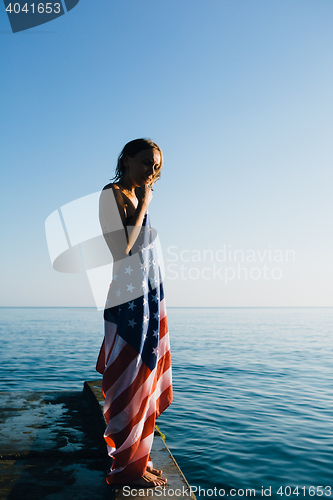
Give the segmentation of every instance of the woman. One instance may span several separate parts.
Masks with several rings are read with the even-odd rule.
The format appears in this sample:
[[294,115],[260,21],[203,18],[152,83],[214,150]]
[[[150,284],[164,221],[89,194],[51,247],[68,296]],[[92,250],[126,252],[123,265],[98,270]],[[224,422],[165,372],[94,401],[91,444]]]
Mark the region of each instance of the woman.
[[150,457],[156,418],[168,407],[172,400],[170,348],[163,289],[156,247],[156,232],[151,227],[147,208],[152,200],[152,186],[160,176],[162,164],[162,152],[156,144],[146,139],[137,139],[126,144],[119,157],[114,181],[103,189],[100,200],[100,220],[105,240],[113,256],[113,275],[104,312],[105,326],[105,336],[96,369],[103,374],[102,390],[105,397],[104,411],[107,427],[104,436],[107,443],[109,455],[113,458],[111,470],[107,477],[108,484],[128,484],[144,487],[162,486],[166,483],[161,471],[154,469]]

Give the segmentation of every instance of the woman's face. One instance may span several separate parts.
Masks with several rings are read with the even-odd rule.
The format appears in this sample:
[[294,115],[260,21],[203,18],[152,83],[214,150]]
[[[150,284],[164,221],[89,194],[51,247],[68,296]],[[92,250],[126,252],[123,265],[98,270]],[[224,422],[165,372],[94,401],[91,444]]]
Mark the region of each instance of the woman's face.
[[129,180],[134,187],[138,187],[144,184],[151,184],[153,180],[155,173],[159,166],[161,161],[161,157],[159,151],[155,149],[145,149],[138,153],[133,157],[126,156],[124,159],[125,173],[127,180]]

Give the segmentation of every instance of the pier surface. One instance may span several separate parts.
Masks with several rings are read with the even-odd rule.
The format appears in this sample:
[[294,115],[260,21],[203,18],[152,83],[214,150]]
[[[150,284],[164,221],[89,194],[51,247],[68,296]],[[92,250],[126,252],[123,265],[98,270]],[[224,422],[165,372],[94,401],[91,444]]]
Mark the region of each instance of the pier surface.
[[[105,424],[101,409],[103,401],[101,390],[101,381],[85,382],[83,392],[4,392],[0,394],[0,500],[121,500],[130,496],[120,488],[112,488],[106,484],[105,478],[110,465],[105,446],[103,435]],[[189,486],[186,480],[160,435],[155,435],[151,456],[157,469],[162,469],[169,482],[164,493],[158,497],[171,500],[195,499],[194,494],[190,495]],[[143,491],[139,490],[129,497],[143,496]],[[144,496],[156,496],[149,488]],[[184,495],[178,493],[186,491]]]

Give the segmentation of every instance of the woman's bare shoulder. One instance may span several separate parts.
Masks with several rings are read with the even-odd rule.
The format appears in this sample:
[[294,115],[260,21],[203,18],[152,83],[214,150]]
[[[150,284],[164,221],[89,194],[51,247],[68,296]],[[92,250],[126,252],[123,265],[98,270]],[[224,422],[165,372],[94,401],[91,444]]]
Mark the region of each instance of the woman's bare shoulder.
[[110,183],[105,186],[104,187],[102,191],[104,191],[112,188],[114,190],[119,190],[119,188],[116,184],[112,183]]
[[112,189],[113,192],[116,199],[122,199],[122,192],[118,186],[118,185],[113,183],[109,183],[102,189],[102,193],[111,189]]
[[107,205],[110,201],[109,195],[111,194],[110,189],[113,193],[114,197],[112,197],[116,202],[118,206],[122,213],[124,211],[125,203],[124,196],[121,190],[117,185],[113,183],[110,183],[105,186],[104,187],[101,193],[100,200],[100,205]]
[[103,187],[103,189],[102,192],[107,190],[112,189],[116,198],[118,199],[123,198],[123,193],[119,186],[117,184],[113,183],[110,183]]

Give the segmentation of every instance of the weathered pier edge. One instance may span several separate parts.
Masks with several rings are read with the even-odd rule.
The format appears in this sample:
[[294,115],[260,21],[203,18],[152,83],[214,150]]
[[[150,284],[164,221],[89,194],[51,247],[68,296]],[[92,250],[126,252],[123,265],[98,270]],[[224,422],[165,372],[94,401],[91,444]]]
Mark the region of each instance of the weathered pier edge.
[[195,499],[184,476],[162,438],[160,433],[156,430],[151,456],[155,467],[163,470],[168,480],[167,486],[158,492],[152,488],[146,490],[138,489],[136,493],[106,485],[105,477],[110,465],[103,436],[105,425],[102,409],[103,403],[100,380],[85,382],[83,391],[48,391],[4,392],[0,393],[0,500],[123,500],[127,498],[158,497],[170,500]]
[[[154,440],[151,454],[155,469],[163,469],[163,474],[168,481],[164,491],[159,492],[159,497],[171,500],[182,500],[185,498],[196,500],[194,493],[190,491],[190,487],[185,477],[168,447],[167,446],[164,437],[156,425],[155,427]],[[106,425],[103,414],[103,409],[104,399],[101,390],[101,380],[89,381],[84,383],[84,391],[92,405],[100,416],[101,424],[105,427]],[[112,500],[122,500],[129,497],[126,492],[126,496],[121,488],[116,488],[110,487]],[[144,492],[143,488],[135,494],[131,494],[130,498],[155,496],[152,487]],[[186,494],[181,494],[186,490]]]

